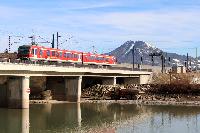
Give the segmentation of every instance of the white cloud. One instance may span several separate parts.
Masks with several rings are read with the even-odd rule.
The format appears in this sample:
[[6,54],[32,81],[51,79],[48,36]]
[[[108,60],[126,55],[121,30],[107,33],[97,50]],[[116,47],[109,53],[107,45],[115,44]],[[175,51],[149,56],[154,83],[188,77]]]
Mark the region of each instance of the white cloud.
[[28,10],[17,8],[18,7],[3,6],[0,5],[0,19],[10,20],[15,19],[18,17],[22,17],[23,16],[28,15]]
[[156,33],[160,34],[161,30],[163,34],[164,33],[172,31],[176,31],[176,33],[180,31],[185,33],[184,29],[188,29],[188,31],[192,30],[192,31],[198,27],[200,22],[199,14],[197,11],[193,11],[185,12],[178,11],[176,12],[173,11],[169,12],[146,12],[126,13],[112,13],[100,15],[97,17],[93,18],[93,22],[97,24],[109,25],[118,29],[120,29],[129,32],[141,32],[139,31],[145,32],[147,32],[143,34],[150,33],[152,34],[155,31],[160,31]]
[[[53,32],[60,31],[64,33],[71,33],[82,38],[86,38],[88,40],[95,40],[97,47],[101,48],[102,46],[113,47],[120,45],[120,43],[111,42],[109,43],[101,44],[99,43],[107,40],[112,41],[122,42],[128,40],[142,40],[153,43],[155,45],[161,48],[164,47],[188,47],[186,43],[180,42],[190,40],[194,41],[198,41],[199,37],[200,29],[200,21],[199,14],[200,10],[197,8],[190,8],[192,9],[185,8],[181,10],[179,5],[178,9],[173,8],[169,8],[162,9],[163,5],[161,3],[157,3],[158,7],[160,6],[160,9],[143,10],[142,8],[138,10],[127,10],[123,9],[115,10],[109,10],[109,12],[97,10],[93,10],[95,9],[105,7],[107,8],[112,7],[116,7],[120,6],[125,7],[133,5],[136,6],[142,4],[139,2],[129,2],[132,4],[128,4],[125,2],[118,1],[116,2],[110,1],[98,2],[94,2],[90,3],[87,1],[86,3],[82,2],[75,2],[69,3],[64,1],[62,6],[49,7],[44,9],[25,8],[27,7],[22,8],[2,6],[0,6],[0,19],[3,21],[8,21],[16,27],[20,27],[21,31],[25,34],[31,33],[31,29],[36,29],[39,31],[38,34],[49,35]],[[13,27],[10,31],[20,31]],[[0,40],[1,45],[6,42]],[[7,23],[1,22],[0,23],[5,25]],[[88,11],[87,9],[93,9],[92,11]],[[150,3],[146,1],[141,3]],[[83,45],[92,45],[86,43]],[[0,28],[2,29],[2,27],[0,24]]]
[[90,22],[101,25],[109,26],[111,27],[119,30],[119,33],[123,32],[126,37],[124,38],[131,37],[135,37],[132,39],[138,39],[142,38],[147,40],[168,41],[176,41],[181,42],[175,44],[171,43],[170,46],[176,46],[185,45],[180,41],[193,40],[191,41],[196,41],[200,38],[198,36],[200,32],[200,24],[199,11],[195,10],[190,10],[188,11],[171,11],[165,12],[167,11],[153,12],[134,12],[130,13],[124,12],[119,12],[99,15],[96,17],[91,18]]

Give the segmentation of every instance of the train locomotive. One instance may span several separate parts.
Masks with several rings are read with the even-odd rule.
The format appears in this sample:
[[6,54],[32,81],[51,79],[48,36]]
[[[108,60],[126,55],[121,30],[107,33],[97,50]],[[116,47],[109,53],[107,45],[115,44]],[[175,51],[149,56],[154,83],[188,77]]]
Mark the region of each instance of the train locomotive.
[[96,65],[110,65],[108,66],[115,65],[116,63],[116,58],[113,56],[101,54],[96,54],[92,53],[82,52],[67,50],[63,50],[52,48],[45,47],[37,45],[22,45],[24,46],[19,46],[18,51],[17,59],[36,61],[43,61],[56,62],[60,62],[79,63],[86,64],[91,65],[89,64]]

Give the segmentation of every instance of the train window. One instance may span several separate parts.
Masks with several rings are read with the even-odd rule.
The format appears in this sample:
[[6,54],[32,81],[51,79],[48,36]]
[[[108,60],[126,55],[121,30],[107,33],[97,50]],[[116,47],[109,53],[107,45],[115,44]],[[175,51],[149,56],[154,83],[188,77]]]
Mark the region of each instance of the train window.
[[102,61],[104,59],[101,57],[97,57],[97,60]]
[[50,52],[51,51],[47,50],[47,56],[50,56]]
[[56,53],[56,57],[59,57],[59,53],[57,51]]
[[83,57],[83,54],[79,55],[81,57],[79,57],[82,61]]
[[91,60],[95,60],[95,56],[90,56],[89,59]]
[[76,54],[74,54],[74,58],[78,58],[78,55]]
[[109,62],[109,58],[106,58],[106,62]]
[[35,53],[33,54],[37,55],[37,49],[35,49]]
[[67,58],[71,58],[71,53],[67,53]]
[[52,51],[52,56],[55,56],[55,51]]
[[43,51],[41,49],[40,51],[40,55],[42,56],[43,55]]
[[62,52],[60,52],[60,57],[62,57]]
[[64,52],[64,58],[68,57],[67,56],[66,52],[65,54]]
[[83,56],[84,55],[80,54],[79,53],[78,58],[82,60]]

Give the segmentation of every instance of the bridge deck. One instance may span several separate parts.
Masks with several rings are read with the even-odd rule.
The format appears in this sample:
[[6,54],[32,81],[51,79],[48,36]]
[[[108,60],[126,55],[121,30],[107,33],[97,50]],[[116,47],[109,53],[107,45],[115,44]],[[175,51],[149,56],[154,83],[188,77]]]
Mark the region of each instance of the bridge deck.
[[38,75],[45,76],[43,75],[51,76],[58,75],[62,76],[73,75],[86,75],[90,76],[94,75],[111,76],[128,76],[143,75],[147,75],[151,74],[151,72],[137,69],[133,71],[134,70],[128,69],[124,69],[115,67],[99,66],[86,66],[82,65],[82,66],[76,64],[76,65],[56,64],[57,65],[37,64],[19,63],[15,63],[4,62],[0,63],[0,75],[17,75],[21,76],[22,75],[27,74],[31,76],[40,76]]

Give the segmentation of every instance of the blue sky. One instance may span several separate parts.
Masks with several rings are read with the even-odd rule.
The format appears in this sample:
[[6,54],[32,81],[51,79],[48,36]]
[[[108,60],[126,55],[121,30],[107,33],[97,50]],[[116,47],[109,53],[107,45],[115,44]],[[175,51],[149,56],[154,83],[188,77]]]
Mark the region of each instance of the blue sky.
[[[63,42],[60,47],[64,49],[74,49],[84,51],[92,51],[92,47],[94,44],[96,51],[102,53],[107,52],[116,48],[128,40],[143,40],[157,47],[170,52],[176,52],[180,54],[186,54],[188,51],[190,55],[194,55],[195,49],[193,48],[200,46],[200,0],[28,0],[0,0],[0,48],[2,52],[8,46],[8,35],[17,36],[23,36],[23,38],[12,37],[12,42],[20,42],[13,45],[12,51],[16,51],[18,45],[30,43],[28,36],[35,35],[45,39],[36,38],[38,42],[46,40],[50,41],[52,34],[58,31],[61,35],[60,42]],[[41,44],[46,46],[50,46],[50,44]]]

